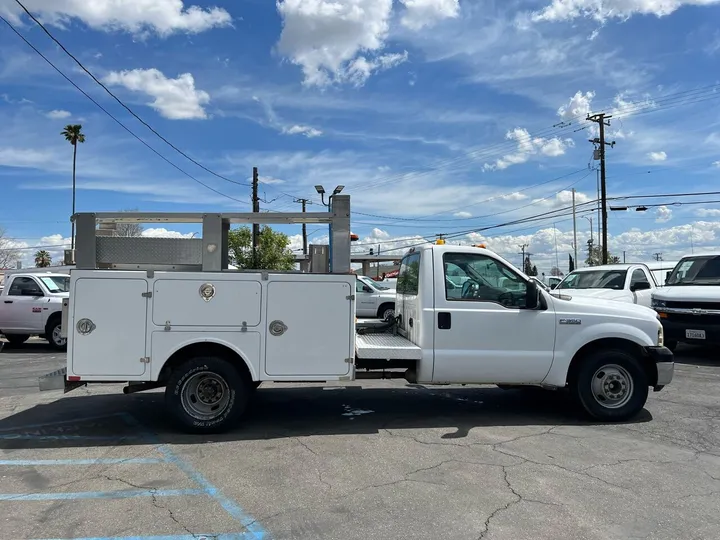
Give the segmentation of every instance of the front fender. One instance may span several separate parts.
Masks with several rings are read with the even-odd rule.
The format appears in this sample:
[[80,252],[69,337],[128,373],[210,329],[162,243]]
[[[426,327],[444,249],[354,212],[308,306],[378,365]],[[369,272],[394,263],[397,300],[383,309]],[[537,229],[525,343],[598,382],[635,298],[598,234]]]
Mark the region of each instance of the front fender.
[[565,386],[570,363],[580,349],[589,343],[605,339],[623,339],[643,347],[656,346],[657,336],[651,336],[639,328],[618,322],[608,322],[590,325],[579,331],[571,329],[558,328],[555,353],[552,365],[542,384],[553,386]]

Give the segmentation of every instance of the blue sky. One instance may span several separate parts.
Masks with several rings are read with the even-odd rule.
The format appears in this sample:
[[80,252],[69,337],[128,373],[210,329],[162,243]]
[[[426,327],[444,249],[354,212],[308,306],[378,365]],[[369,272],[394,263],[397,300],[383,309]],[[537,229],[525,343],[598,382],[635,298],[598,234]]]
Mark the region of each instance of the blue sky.
[[[595,198],[596,173],[590,170],[594,127],[583,120],[589,111],[614,114],[607,136],[618,143],[608,151],[608,196],[715,191],[720,173],[720,29],[720,0],[285,0],[205,1],[151,0],[27,0],[23,3],[88,69],[151,126],[206,167],[242,185],[249,181],[252,166],[259,166],[264,210],[297,210],[292,197],[318,199],[312,185],[345,185],[354,205],[353,228],[364,244],[379,243],[384,251],[442,233],[480,229],[567,207],[575,187],[579,204]],[[0,144],[0,224],[7,240],[20,247],[64,244],[69,234],[72,147],[59,136],[64,124],[81,122],[88,141],[78,148],[78,210],[248,211],[251,189],[210,175],[165,145],[92,81],[10,0],[0,0],[0,13],[59,68],[130,129],[184,171],[236,201],[210,191],[153,154],[56,73],[0,21],[0,117],[7,135]],[[609,218],[610,250],[642,261],[661,251],[669,261],[695,249],[720,246],[720,195],[687,198],[631,199],[616,204],[669,204],[642,212],[612,212]],[[562,263],[572,249],[572,220],[561,210],[556,217],[454,237],[455,242],[482,241],[515,261],[519,244],[528,244],[542,269],[555,263],[555,245]],[[579,217],[579,246],[589,238],[589,220]],[[191,229],[179,226],[147,234],[193,233]],[[281,227],[299,247],[299,227]],[[326,231],[310,228],[316,241],[322,241]]]

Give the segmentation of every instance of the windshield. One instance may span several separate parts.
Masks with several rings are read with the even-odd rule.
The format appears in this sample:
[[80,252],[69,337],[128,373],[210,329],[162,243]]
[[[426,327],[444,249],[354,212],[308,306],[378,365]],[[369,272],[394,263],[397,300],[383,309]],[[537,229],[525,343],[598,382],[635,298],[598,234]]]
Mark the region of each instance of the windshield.
[[358,278],[365,284],[366,284],[372,288],[379,290],[389,290],[392,288],[388,286],[375,281],[370,278],[366,276],[359,276]]
[[624,288],[627,272],[627,270],[621,270],[607,270],[585,271],[569,274],[558,286],[559,289],[612,289],[619,290]]
[[692,257],[681,260],[674,269],[665,283],[666,286],[681,285],[720,285],[720,256],[707,256],[705,257]]
[[69,292],[69,288],[70,276],[44,276],[40,278],[44,285],[46,286],[50,293],[58,293]]

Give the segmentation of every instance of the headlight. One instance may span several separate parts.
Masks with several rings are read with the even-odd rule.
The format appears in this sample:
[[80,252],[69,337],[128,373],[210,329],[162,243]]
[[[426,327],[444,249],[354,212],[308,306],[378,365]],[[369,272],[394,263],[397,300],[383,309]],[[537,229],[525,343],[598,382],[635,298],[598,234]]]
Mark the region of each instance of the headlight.
[[655,309],[662,308],[666,308],[667,306],[666,301],[654,299],[654,297],[651,301],[651,307]]
[[658,330],[658,341],[657,345],[660,347],[664,346],[664,331],[662,326],[660,326]]

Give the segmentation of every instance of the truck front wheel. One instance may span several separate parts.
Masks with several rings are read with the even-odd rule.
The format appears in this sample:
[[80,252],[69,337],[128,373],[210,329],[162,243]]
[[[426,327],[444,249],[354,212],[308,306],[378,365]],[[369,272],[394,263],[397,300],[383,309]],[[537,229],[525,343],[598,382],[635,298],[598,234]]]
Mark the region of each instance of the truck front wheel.
[[60,316],[54,316],[47,323],[45,331],[45,337],[53,349],[60,350],[65,350],[67,347],[67,338],[62,337],[61,333],[62,321]]
[[597,352],[581,359],[570,381],[570,389],[574,398],[592,418],[602,421],[624,421],[637,415],[643,408],[647,400],[649,383],[647,375],[637,359],[629,353],[619,350]]
[[249,383],[230,362],[218,357],[196,357],[188,360],[173,370],[165,390],[165,400],[168,411],[182,430],[193,433],[217,433],[230,428],[244,411],[251,391]]

